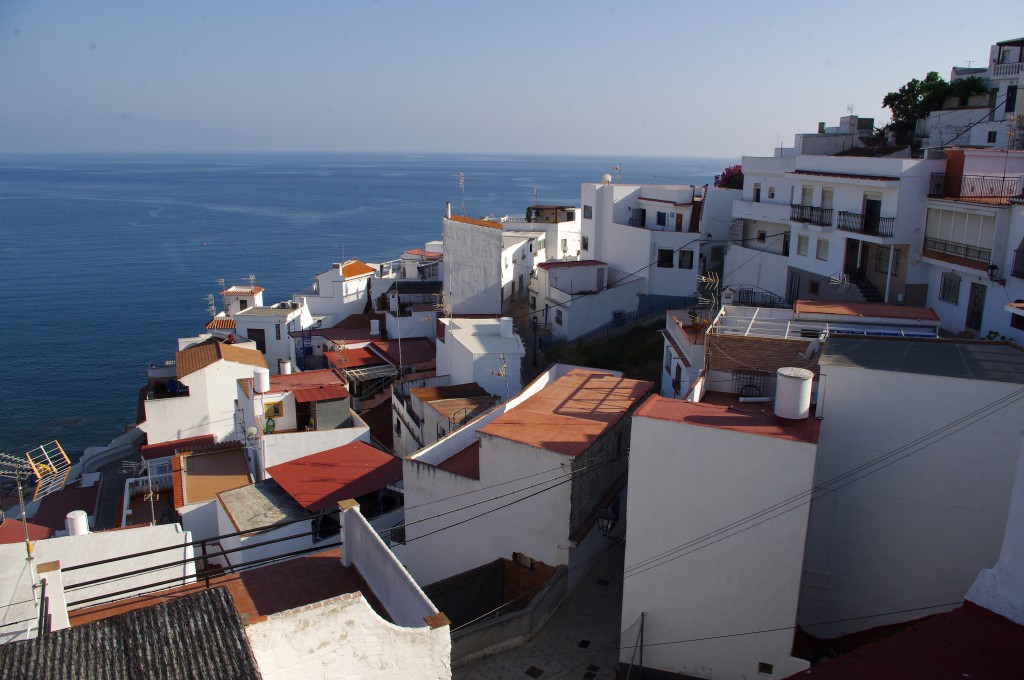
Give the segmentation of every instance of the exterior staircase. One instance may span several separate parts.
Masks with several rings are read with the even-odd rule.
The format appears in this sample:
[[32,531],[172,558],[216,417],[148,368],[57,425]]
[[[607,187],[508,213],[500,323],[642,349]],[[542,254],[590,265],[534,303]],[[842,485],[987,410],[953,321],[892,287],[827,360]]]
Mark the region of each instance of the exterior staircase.
[[865,302],[883,302],[883,297],[871,283],[866,280],[856,284],[857,287],[863,297]]

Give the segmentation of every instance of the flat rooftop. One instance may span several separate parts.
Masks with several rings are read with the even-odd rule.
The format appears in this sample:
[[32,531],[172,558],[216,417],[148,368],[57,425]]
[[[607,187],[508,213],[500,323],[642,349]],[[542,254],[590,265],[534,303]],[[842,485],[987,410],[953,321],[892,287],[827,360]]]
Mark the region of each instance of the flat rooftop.
[[316,370],[299,372],[283,375],[276,375],[270,376],[270,392],[289,391],[299,388],[312,387],[342,383],[343,379],[331,369]]
[[851,302],[816,300],[797,300],[794,307],[798,316],[806,314],[838,316],[856,318],[883,318],[925,321],[939,323],[940,319],[936,312],[928,307],[920,307],[896,305],[874,302]]
[[877,338],[830,337],[825,344],[820,361],[821,367],[834,366],[880,370],[1009,383],[1024,384],[1024,352],[1019,346],[1004,342],[952,340],[922,340]]
[[308,514],[271,478],[258,483],[219,493],[217,496],[237,531],[246,532],[302,517]]
[[801,420],[788,420],[777,418],[766,404],[698,403],[654,395],[635,411],[634,416],[682,423],[696,426],[730,430],[757,436],[771,437],[806,443],[817,443],[820,423],[815,417]]
[[313,513],[332,508],[341,500],[356,498],[386,488],[388,484],[402,478],[402,461],[359,440],[345,445],[272,466],[266,470],[286,493],[300,506]]
[[534,395],[481,428],[478,432],[544,449],[572,457],[579,456],[607,430],[621,419],[653,389],[653,383],[617,377],[608,373],[575,368]]
[[213,500],[222,492],[248,485],[252,482],[247,462],[242,447],[209,452],[177,455],[172,462],[172,476],[176,509],[189,504]]

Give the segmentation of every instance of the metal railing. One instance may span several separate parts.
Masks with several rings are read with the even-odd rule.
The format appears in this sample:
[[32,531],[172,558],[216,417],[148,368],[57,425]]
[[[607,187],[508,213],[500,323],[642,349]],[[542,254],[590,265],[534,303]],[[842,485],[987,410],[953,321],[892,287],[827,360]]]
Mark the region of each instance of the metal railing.
[[791,205],[791,221],[794,221],[813,224],[819,226],[832,226],[833,213],[833,209],[829,208],[823,208],[806,205]]
[[986,248],[982,248],[961,243],[957,243],[925,236],[924,243],[924,250],[937,252],[951,255],[984,264],[988,264],[991,260],[992,251]]
[[[929,189],[929,196],[939,198],[954,198],[984,200],[1004,199],[1020,195],[1024,189],[1024,178],[1019,176],[973,175],[964,175],[957,184],[954,176],[949,178],[945,173],[933,173],[930,178]],[[948,181],[952,179],[952,187]]]
[[845,231],[885,237],[890,237],[894,236],[895,218],[841,211],[838,215],[838,228]]
[[739,288],[734,292],[732,304],[742,306],[785,309],[793,307],[793,302],[769,291],[762,291],[749,288]]

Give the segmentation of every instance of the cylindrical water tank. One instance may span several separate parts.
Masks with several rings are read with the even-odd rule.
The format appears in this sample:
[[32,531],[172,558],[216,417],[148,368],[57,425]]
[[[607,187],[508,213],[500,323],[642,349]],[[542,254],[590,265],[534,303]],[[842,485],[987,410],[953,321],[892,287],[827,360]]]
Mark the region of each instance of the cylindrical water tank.
[[512,337],[513,333],[513,322],[512,318],[508,317],[500,317],[500,337]]
[[89,533],[89,525],[87,512],[83,510],[74,510],[67,513],[65,522],[68,535],[73,536],[85,535]]
[[370,319],[370,335],[375,336],[380,335],[380,321],[377,319]]
[[256,368],[254,371],[254,391],[258,393],[263,393],[269,391],[270,383],[270,374],[268,369],[264,368]]
[[794,420],[807,418],[810,414],[811,393],[814,374],[811,370],[795,367],[782,367],[777,370],[775,402],[775,415],[780,417]]
[[292,372],[292,368],[290,360],[282,358],[278,360],[279,368],[279,375],[290,375]]

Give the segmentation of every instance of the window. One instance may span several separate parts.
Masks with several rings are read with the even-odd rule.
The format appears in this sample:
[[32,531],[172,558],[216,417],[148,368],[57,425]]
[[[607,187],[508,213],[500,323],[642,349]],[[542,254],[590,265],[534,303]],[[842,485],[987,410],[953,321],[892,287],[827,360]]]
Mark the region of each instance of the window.
[[275,339],[277,340],[281,340],[281,325],[282,324],[279,323],[275,324]]
[[533,253],[533,241],[530,241],[529,244],[529,252]]
[[816,258],[820,260],[828,260],[829,246],[829,240],[818,238],[816,242]]
[[766,231],[760,230],[757,233],[757,241],[762,243],[766,241]]
[[532,295],[530,297],[530,306],[531,310],[535,310],[536,308],[536,296]]
[[563,320],[562,309],[555,309],[555,323],[562,326]]
[[[885,274],[888,270],[890,253],[891,249],[888,247],[877,247],[875,251],[875,263],[874,267],[876,272]],[[899,269],[900,251],[894,249],[894,259],[892,265],[892,274],[897,276]]]
[[961,279],[959,275],[951,272],[947,272],[942,274],[941,278],[939,299],[943,301],[951,303],[955,305],[958,303]]
[[673,268],[673,249],[658,249],[658,255],[657,266],[660,268]]
[[797,248],[797,254],[802,256],[806,256],[808,252],[809,239],[807,235],[798,235]]
[[683,269],[693,269],[694,254],[693,251],[687,250],[679,250],[678,268]]
[[401,433],[401,425],[400,421],[396,420],[395,423],[395,435],[400,437]]
[[267,418],[281,418],[284,414],[283,406],[282,402],[272,402],[264,404],[264,416]]
[[761,202],[761,183],[755,183],[754,186],[753,202]]
[[575,213],[573,210],[569,210],[565,212],[566,216],[566,221],[574,221],[575,217]]
[[248,305],[248,301],[244,299],[239,299],[239,310],[243,310],[247,309]]
[[560,244],[561,249],[564,254],[568,249],[567,244],[567,239],[561,239]]
[[1016,314],[1011,314],[1010,321],[1010,326],[1015,329],[1024,330],[1024,317]]
[[773,675],[774,669],[773,664],[762,662],[758,662],[758,675],[765,675],[769,676]]
[[997,141],[997,131],[989,131],[987,135],[987,143],[991,144],[995,144]]
[[670,350],[666,349],[665,352],[665,369],[666,373],[671,373],[672,354]]
[[545,250],[546,244],[546,239],[542,238],[538,241],[537,249],[539,253]]
[[1016,103],[1018,88],[1016,85],[1011,85],[1007,88],[1005,108],[1005,113],[1011,113],[1016,111]]
[[592,219],[592,206],[588,205],[583,205],[583,219]]
[[769,187],[768,190],[768,198],[770,199],[774,199],[775,197],[775,187]]
[[666,226],[667,218],[667,213],[658,211],[656,214],[656,226]]
[[808,290],[810,294],[815,295],[819,295],[820,286],[820,282],[816,280],[812,280],[808,282]]
[[254,342],[257,348],[261,353],[266,354],[266,350],[265,329],[250,329],[244,332],[245,337]]
[[589,250],[589,237],[586,236],[582,236],[582,249],[585,250]]
[[521,260],[525,260],[526,258],[526,251],[521,251],[520,258]]

